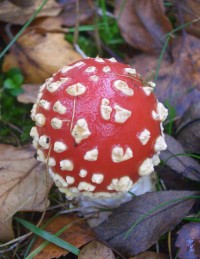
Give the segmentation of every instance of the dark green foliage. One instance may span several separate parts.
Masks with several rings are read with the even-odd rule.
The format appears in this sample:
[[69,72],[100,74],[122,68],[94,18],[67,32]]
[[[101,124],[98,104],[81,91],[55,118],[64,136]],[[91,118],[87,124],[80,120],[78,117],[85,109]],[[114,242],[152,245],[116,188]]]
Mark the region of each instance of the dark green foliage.
[[[79,47],[80,45],[82,50],[87,56],[92,57],[96,57],[97,53],[96,43],[89,37],[88,37],[86,33],[82,32],[79,36],[78,41]],[[72,44],[73,44],[73,40],[74,36],[73,33],[68,33],[65,37],[66,40]]]
[[30,119],[30,110],[32,105],[26,105],[18,102],[16,98],[19,94],[23,92],[23,89],[21,88],[23,81],[23,76],[18,68],[13,68],[4,74],[1,74],[0,80],[1,86],[0,93],[1,91],[1,105],[0,110],[1,108],[0,123],[0,143],[10,143],[15,144],[24,143],[30,140],[29,136],[29,132],[31,127],[33,123]]
[[8,91],[12,96],[16,96],[23,92],[23,89],[21,88],[22,82],[23,84],[24,79],[23,75],[22,75],[20,70],[17,68],[11,68],[5,75],[5,79],[3,83],[3,88],[8,90]]

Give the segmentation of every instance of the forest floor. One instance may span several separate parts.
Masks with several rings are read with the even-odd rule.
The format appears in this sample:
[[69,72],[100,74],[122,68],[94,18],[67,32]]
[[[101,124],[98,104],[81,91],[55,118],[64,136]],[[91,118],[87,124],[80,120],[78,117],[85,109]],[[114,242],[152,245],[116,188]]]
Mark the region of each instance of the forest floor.
[[[8,259],[13,258],[88,258],[147,258],[155,259],[168,258],[195,259],[200,258],[200,205],[199,201],[200,173],[200,31],[200,1],[190,0],[177,1],[173,0],[142,0],[128,1],[124,0],[110,1],[47,0],[27,1],[23,0],[13,1],[0,1],[0,154],[0,258]],[[72,206],[53,184],[44,165],[34,159],[34,150],[29,133],[34,124],[30,117],[30,112],[36,100],[39,87],[53,74],[64,66],[86,57],[96,57],[109,58],[114,57],[117,61],[128,64],[138,72],[145,80],[156,82],[155,94],[168,110],[168,117],[163,124],[167,149],[160,154],[161,163],[155,167],[156,182],[156,191],[133,197],[131,201],[122,205],[114,211],[107,221],[95,229],[89,227],[84,217],[80,217],[80,209],[77,204]]]

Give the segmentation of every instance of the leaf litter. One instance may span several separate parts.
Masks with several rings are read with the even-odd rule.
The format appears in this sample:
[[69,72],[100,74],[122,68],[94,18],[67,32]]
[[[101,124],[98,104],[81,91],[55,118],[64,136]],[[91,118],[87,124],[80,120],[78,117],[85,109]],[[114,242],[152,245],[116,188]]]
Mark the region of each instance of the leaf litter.
[[167,145],[167,149],[161,153],[160,157],[164,163],[175,171],[180,174],[180,177],[187,177],[191,179],[196,181],[200,181],[200,164],[193,158],[189,156],[184,149],[180,142],[171,136],[165,134],[165,138]]
[[[195,192],[183,191],[164,191],[158,192],[147,193],[137,197],[132,198],[132,200],[122,205],[114,211],[107,221],[106,221],[94,229],[99,237],[109,243],[110,245],[124,254],[129,255],[135,255],[147,249],[155,243],[159,238],[162,235],[168,231],[173,229],[177,224],[181,222],[183,217],[187,215],[194,203],[194,199],[185,199],[186,197],[195,195]],[[136,226],[133,225],[138,222]],[[166,206],[162,206],[163,203]],[[141,219],[141,221],[137,220]]]
[[[73,214],[59,215],[54,218],[51,219],[51,214],[49,214],[44,218],[44,223],[48,221],[49,219],[49,223],[43,228],[47,231],[53,234],[54,234],[62,229],[64,229],[60,235],[59,236],[61,239],[65,241],[78,248],[96,239],[96,236],[94,232],[88,225],[85,220]],[[59,247],[54,244],[50,243],[47,242],[43,249],[36,255],[33,257],[36,259],[41,259],[45,258],[47,259],[54,258],[58,258],[63,255],[67,255],[69,252],[64,249]],[[31,250],[32,252],[39,247],[44,244],[45,240],[42,238],[38,237]]]
[[164,254],[160,253],[158,253],[150,251],[145,251],[147,252],[143,252],[138,255],[135,256],[130,258],[131,259],[168,259],[168,256]]
[[[199,86],[199,52],[200,40],[192,35],[199,37],[198,26],[199,22],[192,22],[199,17],[199,9],[194,1],[183,1],[177,5],[183,14],[184,21],[192,23],[186,29],[190,34],[185,34],[185,28],[179,36],[171,34],[172,28],[171,21],[166,15],[166,9],[163,5],[163,1],[141,1],[137,0],[133,3],[126,1],[124,7],[122,1],[117,1],[115,12],[122,35],[129,45],[133,47],[129,58],[127,52],[124,59],[143,75],[152,74],[153,69],[158,75],[156,93],[161,101],[169,102],[176,111],[179,120],[184,113],[184,117],[179,122],[173,124],[178,128],[177,132],[178,140],[167,135],[168,150],[161,154],[163,161],[170,167],[171,173],[179,173],[179,177],[186,176],[195,181],[199,181],[199,163],[194,159],[188,156],[176,156],[186,151],[199,153],[198,141],[200,134],[195,119],[199,119],[196,111],[196,106],[190,105],[194,103],[198,104],[200,99]],[[73,50],[72,46],[64,40],[63,33],[67,32],[68,27],[75,26],[77,19],[74,1],[70,1],[70,5],[60,5],[54,1],[48,1],[49,9],[43,9],[46,18],[37,18],[30,28],[18,40],[4,60],[3,67],[5,71],[14,66],[20,67],[24,74],[28,85],[24,85],[25,93],[17,98],[21,102],[30,103],[34,101],[37,90],[37,84],[41,83],[59,68],[80,58],[80,54]],[[135,254],[143,251],[155,243],[162,234],[176,226],[189,211],[195,200],[184,200],[159,209],[144,218],[124,240],[124,236],[133,224],[157,205],[176,198],[183,198],[188,195],[194,195],[194,192],[180,191],[166,191],[155,193],[148,193],[142,196],[133,198],[131,202],[123,205],[114,212],[108,220],[96,229],[102,238],[126,254]],[[22,173],[26,174],[27,166],[32,166],[33,160],[14,147],[6,146],[3,154],[8,154],[1,162],[5,167],[2,175],[9,175],[10,179],[14,177],[17,188],[13,187],[14,203],[20,198],[19,206],[13,207],[13,196],[8,196],[8,206],[3,202],[5,212],[0,219],[0,228],[9,230],[0,233],[3,241],[14,237],[11,222],[6,220],[16,212],[16,208],[25,208],[21,192],[22,186],[18,181],[18,171],[14,168],[22,168]],[[6,3],[6,8],[0,10],[0,19],[15,24],[22,24],[29,18],[37,4],[42,1],[30,1],[28,5],[22,0],[12,9],[9,1],[1,1],[0,5]],[[82,11],[78,18],[80,22],[86,22],[90,24],[93,18],[94,8],[87,2],[88,7],[81,6]],[[26,210],[44,210],[44,192],[39,195],[42,201],[40,209],[36,198],[34,203],[28,204]],[[166,48],[164,58],[159,65],[159,55],[170,33],[172,37]],[[10,168],[10,153],[14,154],[12,147],[29,164],[23,163],[13,155]],[[38,171],[46,172],[46,168],[42,168],[33,173],[35,178],[30,178],[30,185],[33,181],[38,187]],[[184,25],[177,12],[177,24]],[[44,257],[51,256],[51,248]],[[91,249],[86,247],[86,253]],[[50,55],[53,51],[57,55]],[[11,174],[15,169],[17,173]],[[191,127],[194,120],[195,126]],[[101,247],[99,243],[95,247]],[[16,7],[21,11],[16,11]]]
[[33,149],[29,146],[21,148],[18,148],[11,146],[1,144],[0,147],[0,203],[1,210],[0,217],[0,241],[4,242],[14,238],[14,234],[12,224],[12,219],[15,213],[19,211],[43,211],[48,207],[49,203],[47,195],[52,185],[52,181],[46,171],[46,168],[42,164],[37,162],[33,157],[34,153]]
[[129,1],[118,0],[116,5],[116,9],[115,11],[118,18],[118,23],[122,34],[125,40],[133,47],[140,50],[153,53],[160,53],[164,42],[164,35],[172,30],[171,24],[169,20],[165,14],[165,9],[163,5],[163,1],[159,0],[151,0],[147,1],[143,0]]
[[192,259],[196,259],[200,258],[200,222],[191,222],[182,226],[182,228],[177,232],[178,236],[176,241],[176,245],[179,249],[178,256],[179,259],[183,259],[187,258]]
[[94,240],[82,248],[78,257],[78,259],[111,259],[115,259],[114,253],[112,252],[111,248],[107,247],[106,245],[101,242],[97,240]]
[[[24,24],[31,16],[41,5],[43,2],[43,0],[28,1],[24,0],[22,1],[0,1],[0,20],[5,22],[9,22],[12,24]],[[56,1],[52,0],[48,0],[44,7],[38,15],[39,17],[43,16],[54,16],[58,15],[61,10],[61,7]]]
[[3,65],[3,70],[6,71],[13,67],[19,67],[23,73],[25,78],[25,82],[35,84],[42,83],[54,73],[62,67],[77,60],[81,58],[79,54],[73,50],[72,46],[65,40],[63,35],[59,33],[48,33],[41,35],[32,30],[28,31],[19,38],[17,42],[12,48],[9,54],[5,57]]
[[200,132],[199,134],[200,128],[200,102],[197,102],[190,105],[190,106],[183,115],[179,122],[177,126],[176,135],[178,140],[183,146],[186,152],[190,153],[194,153],[198,154],[200,149]]

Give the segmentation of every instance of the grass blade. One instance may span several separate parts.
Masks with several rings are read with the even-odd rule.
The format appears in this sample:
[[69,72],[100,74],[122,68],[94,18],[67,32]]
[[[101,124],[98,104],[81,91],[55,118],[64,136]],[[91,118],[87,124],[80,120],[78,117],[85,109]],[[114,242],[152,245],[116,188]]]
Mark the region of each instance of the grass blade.
[[146,218],[154,212],[161,208],[163,208],[169,205],[180,201],[180,202],[188,199],[200,199],[200,196],[197,196],[193,195],[195,196],[190,195],[192,196],[187,196],[183,198],[179,198],[165,202],[161,203],[153,208],[153,209],[150,210],[146,213],[140,217],[139,217],[137,221],[133,224],[132,225],[126,233],[126,236],[125,234],[124,238],[125,240],[134,229],[138,224],[139,224]]
[[44,0],[40,7],[37,9],[27,22],[26,22],[22,28],[15,36],[5,48],[0,54],[0,60],[5,54],[17,40],[20,36],[31,23],[42,9],[47,2],[49,0]]
[[74,255],[78,255],[80,251],[79,249],[56,236],[38,227],[27,221],[23,219],[21,219],[17,217],[15,217],[16,221],[17,221],[20,223],[32,232],[50,242],[64,249],[68,250],[68,251],[73,253]]

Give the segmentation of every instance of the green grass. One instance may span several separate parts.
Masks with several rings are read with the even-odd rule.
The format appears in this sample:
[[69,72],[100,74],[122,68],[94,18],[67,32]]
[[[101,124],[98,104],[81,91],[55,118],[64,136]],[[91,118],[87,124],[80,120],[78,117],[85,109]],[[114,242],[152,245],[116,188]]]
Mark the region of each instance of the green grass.
[[165,106],[168,110],[168,119],[167,119],[169,122],[165,124],[165,132],[169,133],[167,134],[169,135],[173,135],[174,131],[173,130],[174,126],[174,122],[176,115],[176,111],[175,107],[171,105],[169,101],[165,101],[164,104]]
[[[16,217],[15,216],[15,220],[24,226],[32,232],[50,242],[58,246],[67,250],[75,255],[78,255],[80,251],[79,249],[65,241],[59,238],[58,236],[68,228],[70,226],[66,226],[61,229],[54,235],[42,229],[23,219]],[[38,249],[37,253],[35,252],[31,255],[30,255],[26,258],[35,258],[32,256],[34,256],[49,243],[46,243],[46,242]]]
[[[121,35],[117,22],[117,20],[112,17],[108,17],[106,11],[106,0],[101,0],[97,2],[97,6],[102,10],[102,16],[98,17],[94,20],[94,24],[86,25],[80,25],[78,28],[79,35],[77,43],[86,56],[92,57],[96,57],[98,54],[97,42],[95,42],[95,31],[98,31],[99,38],[101,43],[101,56],[106,57],[110,55],[107,52],[108,48],[111,53],[115,53],[117,55],[121,58],[124,56],[122,48],[125,42]],[[72,44],[73,44],[74,40],[74,33],[77,28],[69,28],[68,32],[64,38]]]
[[[92,57],[96,57],[97,53],[97,48],[95,43],[91,38],[86,36],[84,33],[80,33],[78,40],[78,43],[81,48],[81,50],[87,55],[85,56]],[[72,33],[69,33],[65,35],[65,39],[72,44],[73,44],[73,37],[74,37]]]

